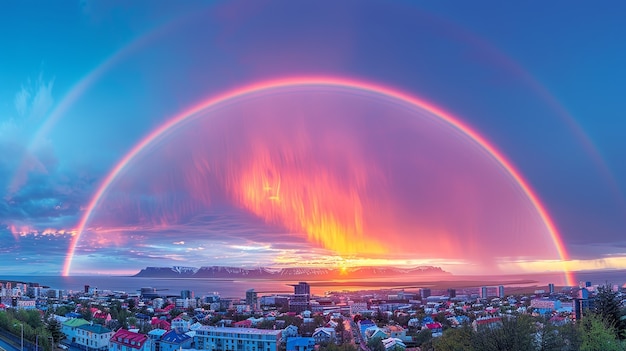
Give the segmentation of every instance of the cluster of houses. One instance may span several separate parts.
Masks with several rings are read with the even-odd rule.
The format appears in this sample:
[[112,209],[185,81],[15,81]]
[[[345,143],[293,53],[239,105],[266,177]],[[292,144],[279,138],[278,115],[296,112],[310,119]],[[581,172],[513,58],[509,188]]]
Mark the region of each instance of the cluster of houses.
[[317,328],[311,337],[301,337],[296,326],[290,325],[284,329],[260,329],[247,326],[217,327],[203,325],[197,322],[193,323],[184,314],[172,320],[172,326],[169,330],[157,328],[151,330],[146,334],[140,333],[138,329],[121,329],[114,331],[101,325],[95,324],[81,318],[68,318],[62,324],[62,331],[66,337],[66,342],[72,346],[88,351],[164,351],[187,350],[219,350],[242,351],[276,351],[282,342],[288,351],[313,351],[316,344],[335,342],[335,329],[331,327],[325,327]]
[[[568,293],[556,293],[552,285],[549,292],[539,291],[529,296],[504,296],[504,287],[485,287],[471,291],[449,289],[440,291],[422,289],[415,293],[400,291],[341,292],[313,298],[306,283],[298,283],[292,296],[265,296],[258,298],[255,290],[246,291],[246,299],[222,299],[216,294],[195,298],[190,291],[183,291],[179,297],[160,297],[154,288],[144,288],[137,296],[105,293],[86,286],[84,293],[77,296],[83,306],[99,306],[103,309],[87,307],[94,323],[83,319],[85,309],[81,309],[82,314],[74,312],[55,317],[61,322],[66,344],[87,351],[163,351],[186,350],[251,351],[276,351],[280,346],[288,351],[313,351],[317,345],[345,342],[344,334],[337,336],[338,323],[355,320],[345,325],[352,328],[355,343],[367,344],[370,340],[379,339],[386,350],[400,351],[414,345],[414,335],[427,329],[432,337],[440,337],[445,328],[471,324],[475,330],[484,326],[491,327],[501,324],[503,316],[527,313],[547,315],[552,323],[565,323],[577,317],[577,308],[589,303],[589,294],[594,288],[587,286]],[[50,291],[40,290],[29,291],[33,287],[4,285],[0,295],[5,303],[0,308],[38,308],[49,305]],[[112,319],[107,307],[113,301],[118,301],[126,309],[130,309],[130,303],[135,306],[133,317],[138,324],[122,330]],[[303,326],[308,326],[306,332],[287,322],[286,316],[299,318]]]

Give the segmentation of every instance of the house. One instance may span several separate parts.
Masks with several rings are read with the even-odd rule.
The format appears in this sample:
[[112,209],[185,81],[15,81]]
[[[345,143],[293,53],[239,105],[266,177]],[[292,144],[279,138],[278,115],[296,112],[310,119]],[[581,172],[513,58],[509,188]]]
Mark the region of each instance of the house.
[[384,346],[386,351],[402,351],[406,349],[406,346],[403,341],[397,338],[388,338],[382,340],[383,346]]
[[168,332],[168,330],[160,329],[154,329],[147,333],[147,335],[150,343],[150,351],[160,351],[160,346],[159,341],[164,334]]
[[158,318],[154,317],[151,319],[151,323],[150,323],[153,328],[166,330],[167,331],[171,329],[171,327],[170,323],[165,320],[161,319],[156,319]]
[[75,343],[77,339],[76,330],[79,327],[83,325],[90,324],[89,322],[84,319],[80,318],[74,318],[66,321],[62,324],[61,330],[65,335],[67,339],[70,343]]
[[385,339],[389,337],[382,329],[376,326],[368,327],[365,331],[365,335],[368,340],[374,339],[377,338],[382,339],[380,340]]
[[320,328],[316,328],[314,334],[313,332],[312,336],[317,344],[328,344],[332,342],[335,342],[336,338],[336,334],[335,329],[331,328],[326,328],[322,327]]
[[282,331],[281,336],[282,342],[286,342],[289,338],[294,338],[299,336],[298,329],[299,328],[294,325],[289,325]]
[[146,335],[131,331],[122,329],[120,329],[111,337],[110,342],[109,351],[150,351],[151,347],[150,342],[148,342],[148,338]]
[[287,339],[286,351],[315,351],[315,339],[312,337],[291,337]]
[[502,326],[502,318],[500,317],[482,317],[484,318],[479,318],[473,321],[472,324],[474,331],[476,331],[480,328],[486,328],[493,329],[498,328]]
[[193,340],[188,334],[184,333],[179,333],[174,329],[162,335],[162,336],[158,342],[160,351],[175,351],[181,349],[188,349],[191,347]]
[[113,334],[113,331],[100,325],[94,324],[95,325],[85,324],[76,328],[76,339],[75,343],[82,349],[92,351],[108,351],[110,340]]
[[424,327],[429,330],[431,331],[433,337],[438,337],[442,336],[443,331],[443,327],[441,323],[437,322],[432,322],[434,323],[427,323]]
[[240,328],[251,328],[252,326],[252,321],[247,319],[248,320],[244,320],[237,322],[233,323],[233,327]]
[[396,338],[402,340],[406,340],[406,330],[400,326],[396,325],[388,325],[383,328],[383,330],[389,337],[390,338]]
[[93,312],[93,318],[103,320],[105,324],[111,321],[112,318],[111,317],[110,313],[104,312],[100,310],[95,310],[97,311]]
[[191,318],[185,314],[182,314],[172,320],[171,324],[171,328],[178,331],[180,333],[184,333],[190,330],[190,325],[191,327],[192,322]]

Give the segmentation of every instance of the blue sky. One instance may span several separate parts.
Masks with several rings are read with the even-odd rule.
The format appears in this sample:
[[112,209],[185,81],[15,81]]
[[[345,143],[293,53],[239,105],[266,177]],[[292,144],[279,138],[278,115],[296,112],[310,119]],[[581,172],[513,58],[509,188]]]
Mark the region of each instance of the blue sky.
[[[626,249],[622,231],[626,223],[626,165],[622,160],[626,147],[623,97],[626,90],[625,4],[615,0],[592,6],[582,2],[519,3],[442,1],[434,2],[253,2],[145,2],[63,1],[52,3],[9,1],[0,15],[2,53],[0,59],[0,232],[1,273],[59,273],[70,241],[70,233],[77,225],[98,184],[119,159],[146,134],[178,112],[210,96],[254,82],[283,77],[309,75],[339,76],[371,81],[398,89],[446,109],[486,137],[515,165],[538,194],[557,225],[576,268],[614,268],[623,265]],[[323,261],[333,253],[302,235],[285,235],[293,230],[269,223],[242,208],[204,208],[194,214],[205,220],[180,219],[164,233],[154,228],[118,234],[128,240],[117,244],[108,241],[95,250],[79,243],[76,254],[83,272],[96,271],[105,257],[113,257],[109,271],[133,271],[147,265],[172,265],[184,259],[196,265],[224,263],[236,265],[273,264],[277,252]],[[454,271],[454,264],[432,254],[431,261]],[[61,111],[45,133],[37,133],[55,111]],[[146,169],[128,173],[128,179],[145,176]],[[211,254],[198,255],[198,247]],[[222,221],[206,219],[217,214]],[[169,192],[182,191],[170,186]]]

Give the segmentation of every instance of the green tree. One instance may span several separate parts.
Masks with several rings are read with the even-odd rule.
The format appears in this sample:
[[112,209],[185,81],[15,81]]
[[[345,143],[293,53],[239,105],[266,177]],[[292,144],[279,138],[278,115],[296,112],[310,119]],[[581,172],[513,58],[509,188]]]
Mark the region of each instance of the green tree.
[[580,351],[618,351],[625,350],[618,339],[614,328],[599,315],[592,314],[585,317],[579,325],[579,332],[581,339]]
[[55,342],[56,343],[60,342],[61,340],[65,338],[65,334],[61,331],[61,323],[59,323],[55,318],[51,318],[47,321],[47,325],[46,328],[48,332]]
[[431,343],[432,339],[432,333],[430,329],[422,329],[413,339],[413,340],[417,345],[418,346],[427,345]]
[[433,343],[435,350],[440,351],[478,351],[472,347],[472,340],[474,332],[470,326],[466,325],[458,328],[453,328],[446,330],[440,338],[436,339]]
[[267,320],[264,320],[260,323],[257,326],[258,329],[273,329],[275,325],[275,321],[269,320],[265,319]]
[[367,341],[367,345],[370,350],[373,351],[385,351],[385,348],[380,337],[376,337]]
[[612,286],[608,283],[603,286],[599,286],[597,292],[594,302],[593,312],[600,316],[605,323],[614,328],[619,338],[623,336],[626,329],[626,321],[621,318],[624,314],[620,306],[620,299],[617,292],[613,291]]
[[536,330],[534,321],[531,316],[525,315],[521,315],[516,317],[503,318],[501,324],[491,324],[478,329],[477,333],[475,333],[472,342],[474,349],[484,351],[498,351],[502,350],[513,351],[527,351],[535,349],[535,334]]

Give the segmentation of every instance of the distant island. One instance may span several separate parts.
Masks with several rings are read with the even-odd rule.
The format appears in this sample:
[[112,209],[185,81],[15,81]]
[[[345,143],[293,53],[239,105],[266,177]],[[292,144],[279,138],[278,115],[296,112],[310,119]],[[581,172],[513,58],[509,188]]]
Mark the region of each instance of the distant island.
[[176,266],[172,267],[148,267],[133,276],[138,277],[161,278],[190,278],[255,279],[298,280],[356,279],[403,277],[411,276],[422,277],[450,276],[451,274],[438,267],[428,266],[422,266],[411,268],[383,267],[357,267],[335,268],[270,268],[266,267],[248,268],[217,266],[206,266],[198,268],[192,267]]

